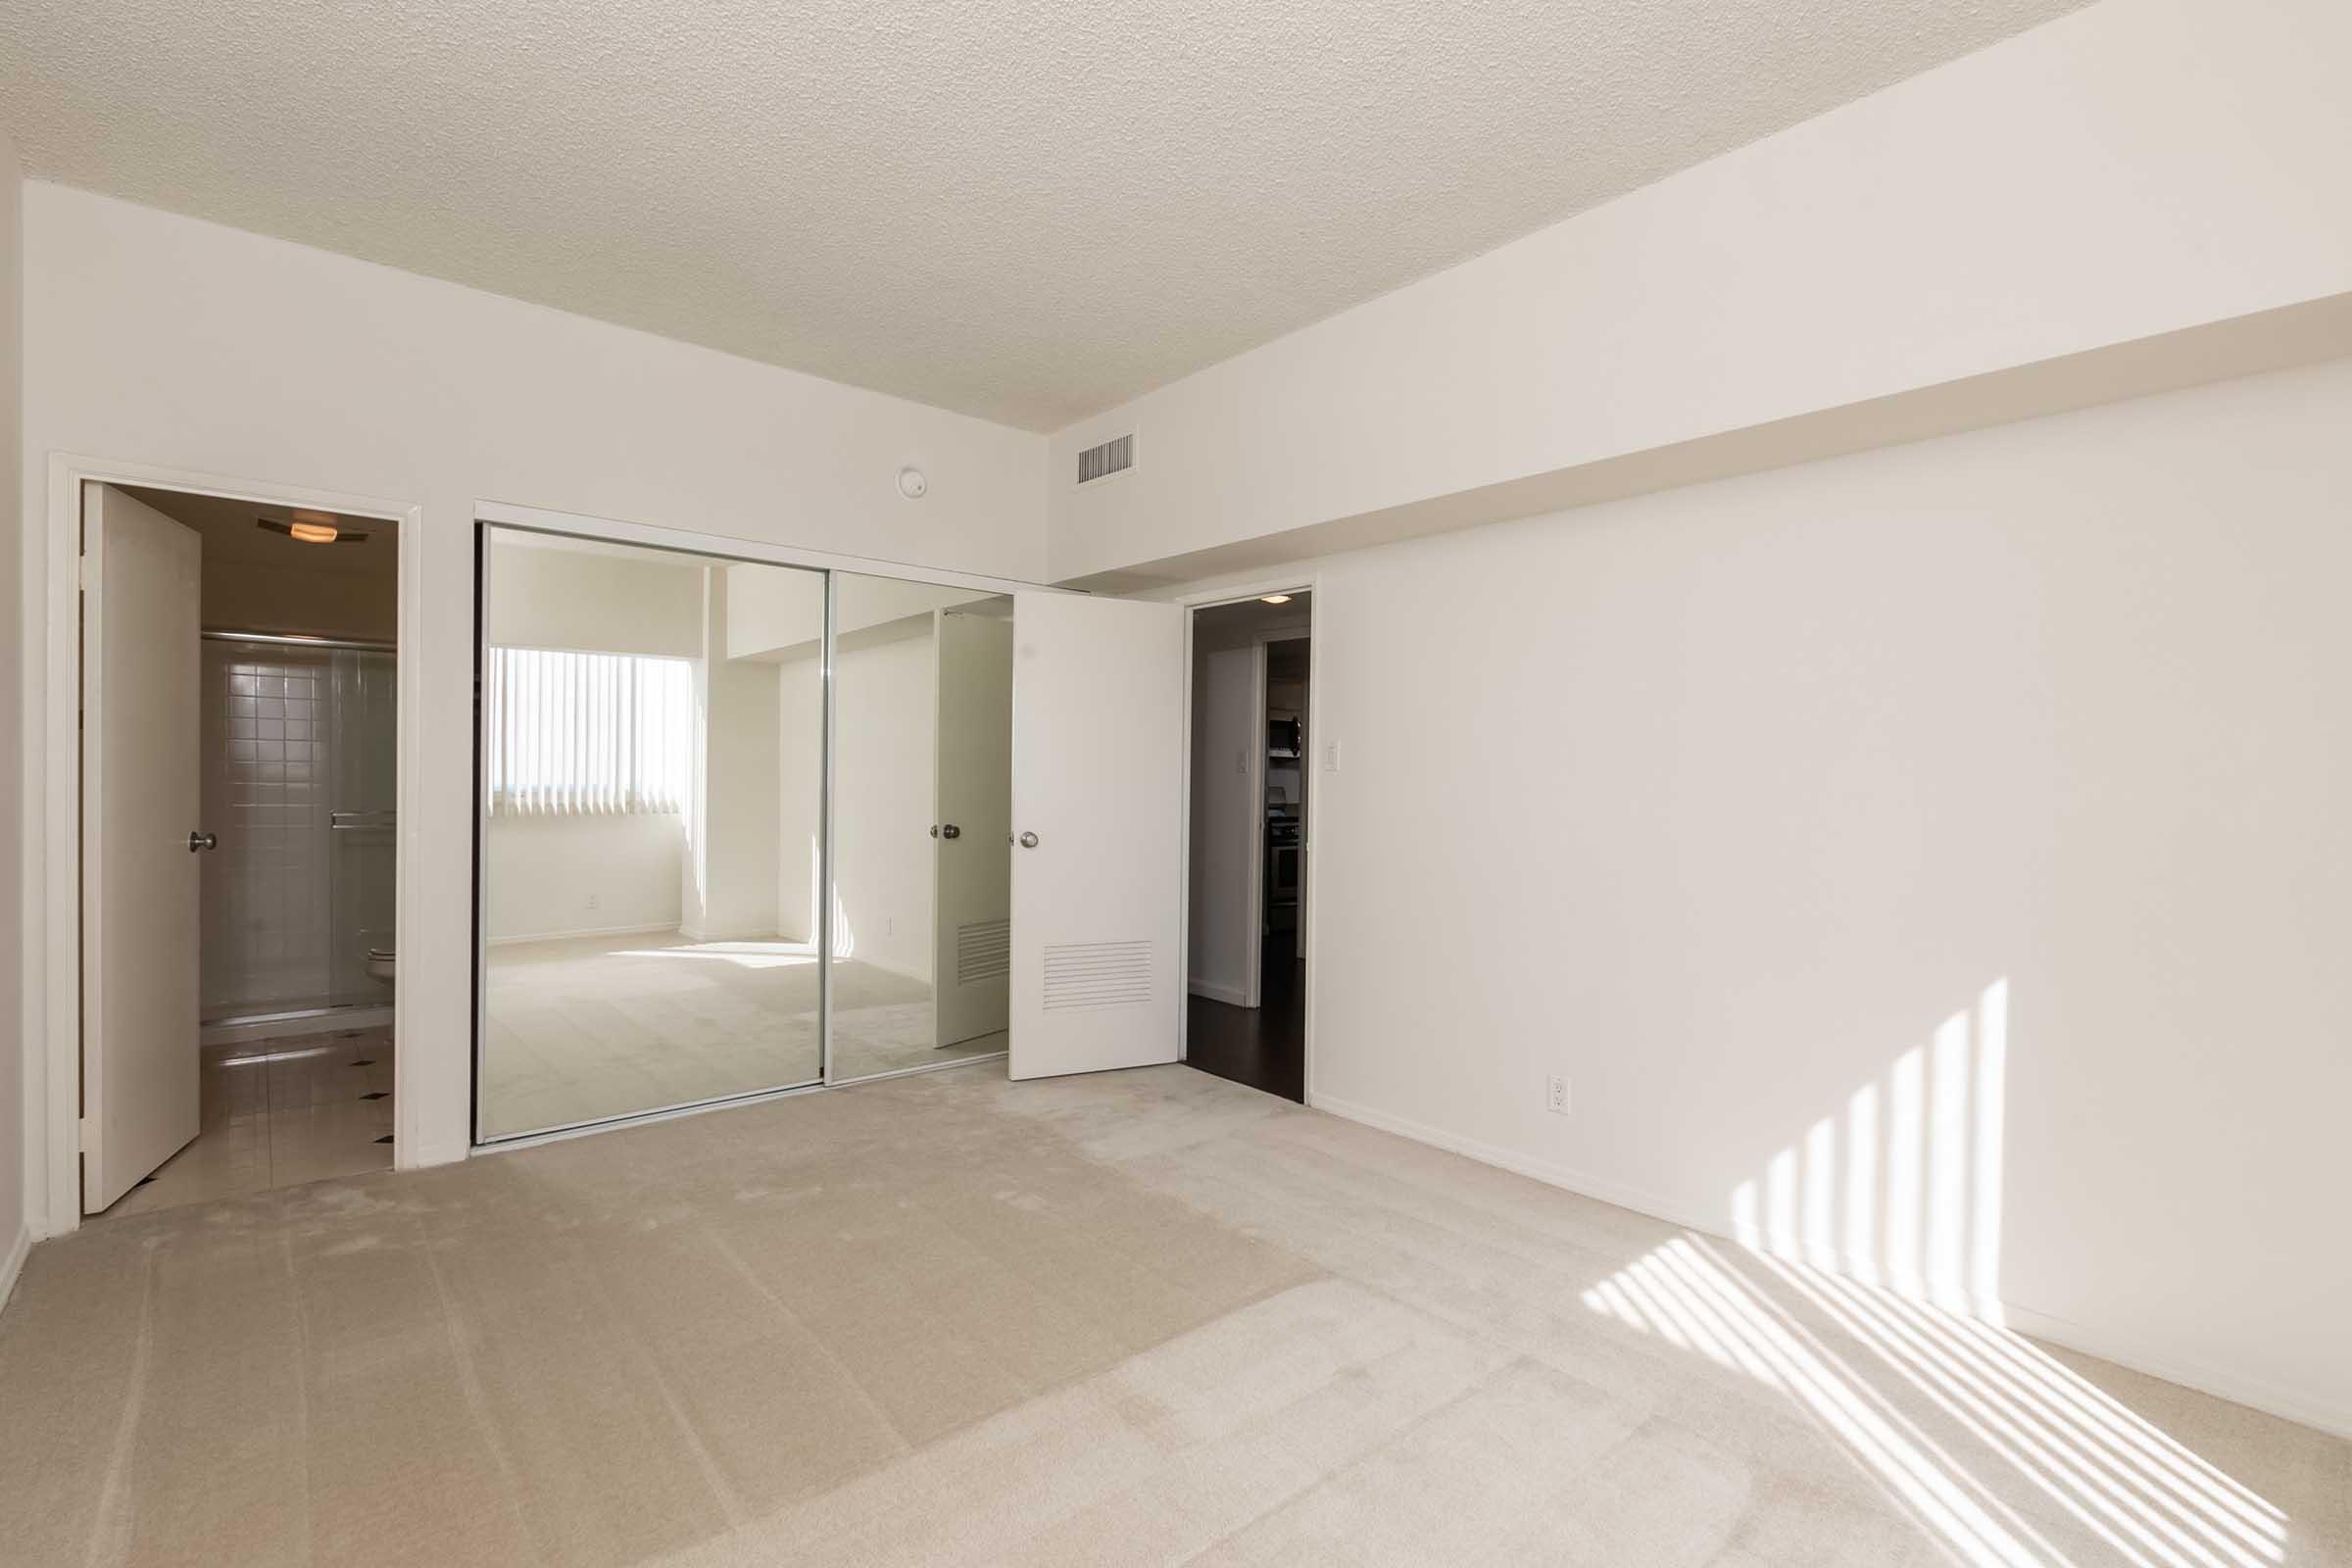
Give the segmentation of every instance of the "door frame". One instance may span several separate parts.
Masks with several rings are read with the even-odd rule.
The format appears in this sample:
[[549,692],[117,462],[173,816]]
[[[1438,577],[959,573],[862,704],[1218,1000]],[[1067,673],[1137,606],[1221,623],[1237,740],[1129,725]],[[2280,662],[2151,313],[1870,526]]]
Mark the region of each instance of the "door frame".
[[[1323,589],[1320,571],[1285,573],[1175,595],[1171,600],[1184,608],[1182,820],[1185,871],[1179,887],[1183,906],[1180,926],[1179,1060],[1189,1057],[1191,872],[1193,852],[1192,804],[1196,621],[1200,611],[1258,600],[1276,592],[1308,596],[1306,640],[1309,644],[1308,710],[1320,749],[1324,709],[1322,654],[1318,629]],[[1301,1029],[1304,1103],[1311,1107],[1317,1102],[1316,1006],[1320,899],[1316,896],[1323,799],[1328,786],[1316,781],[1306,785],[1302,824],[1301,924],[1305,954],[1306,981]],[[1262,932],[1254,933],[1247,962],[1251,996],[1259,995]],[[1264,892],[1261,862],[1252,868],[1251,913],[1262,927]],[[1264,701],[1261,679],[1256,705],[1262,719]],[[1316,771],[1310,759],[1301,759],[1302,771]],[[1262,799],[1263,759],[1256,764]],[[1277,640],[1299,640],[1295,634]]]
[[[40,1028],[26,1030],[26,1176],[43,1189],[28,1202],[39,1238],[69,1235],[82,1223],[78,1161],[82,1054],[79,711],[81,675],[80,531],[83,486],[93,483],[144,487],[275,506],[308,508],[394,522],[398,530],[398,640],[406,656],[421,638],[420,562],[422,506],[415,503],[112,459],[55,452],[49,457],[43,625],[47,661],[40,704],[40,788],[28,791],[23,827],[29,841],[43,847],[39,888],[27,886],[24,903],[46,931],[39,977],[25,976],[26,1011],[38,996],[43,1008]],[[420,755],[414,738],[423,704],[419,661],[403,656],[399,667],[396,806],[404,832],[396,842],[396,950],[414,951],[413,926],[423,917],[415,882],[419,858],[410,851]],[[401,1167],[417,1141],[411,1119],[415,1098],[403,1083],[410,1005],[408,994],[395,987],[393,1041],[395,1095],[394,1166]]]

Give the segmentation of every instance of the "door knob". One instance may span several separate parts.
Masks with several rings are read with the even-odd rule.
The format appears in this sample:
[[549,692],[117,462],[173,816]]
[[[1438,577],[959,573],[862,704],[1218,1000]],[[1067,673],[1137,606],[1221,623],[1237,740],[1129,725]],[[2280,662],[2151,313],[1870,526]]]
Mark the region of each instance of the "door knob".
[[192,831],[188,834],[187,845],[189,852],[209,851],[217,849],[218,839],[217,834],[210,832]]
[[1038,846],[1039,841],[1037,833],[1029,831],[1024,831],[1019,836],[1017,841],[1022,848],[1034,848]]
[[954,840],[960,837],[960,828],[957,824],[948,823],[938,829],[940,838]]

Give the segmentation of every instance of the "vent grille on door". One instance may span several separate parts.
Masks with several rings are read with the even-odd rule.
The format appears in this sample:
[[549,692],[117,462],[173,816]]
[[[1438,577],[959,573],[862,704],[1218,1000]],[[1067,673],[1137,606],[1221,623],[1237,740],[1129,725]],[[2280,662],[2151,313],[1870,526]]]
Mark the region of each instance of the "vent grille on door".
[[1083,485],[1131,468],[1134,465],[1134,435],[1130,432],[1078,453],[1077,484]]
[[963,924],[958,927],[956,942],[956,978],[959,985],[971,985],[1004,978],[1008,972],[1009,919],[996,919]]
[[1048,1011],[1139,1004],[1152,1001],[1152,943],[1147,940],[1048,946],[1044,953],[1044,1008]]

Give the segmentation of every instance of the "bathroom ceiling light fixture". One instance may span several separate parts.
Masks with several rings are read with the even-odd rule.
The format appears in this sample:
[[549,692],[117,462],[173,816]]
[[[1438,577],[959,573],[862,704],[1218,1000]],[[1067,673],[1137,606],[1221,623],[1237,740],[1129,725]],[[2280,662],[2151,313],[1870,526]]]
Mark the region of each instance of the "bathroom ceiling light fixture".
[[267,517],[257,518],[257,525],[266,530],[287,535],[299,542],[312,544],[364,543],[369,538],[368,533],[345,530],[332,514],[315,511],[297,510],[290,513],[290,520],[282,521]]
[[1260,602],[1269,605],[1282,605],[1291,602],[1293,596],[1285,593],[1260,596]]

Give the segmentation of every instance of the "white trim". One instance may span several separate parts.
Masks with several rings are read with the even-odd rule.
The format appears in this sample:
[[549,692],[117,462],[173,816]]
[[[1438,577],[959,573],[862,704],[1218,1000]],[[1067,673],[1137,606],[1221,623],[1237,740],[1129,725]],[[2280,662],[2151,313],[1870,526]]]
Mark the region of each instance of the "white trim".
[[30,1225],[20,1221],[5,1256],[0,1258],[0,1310],[4,1310],[20,1278],[34,1239]]
[[2352,1406],[2313,1399],[2307,1393],[2149,1348],[2142,1342],[2005,1301],[2001,1306],[2005,1327],[2018,1333],[2338,1437],[2352,1439]]
[[[818,1087],[830,1090],[844,1090],[890,1080],[942,1071],[981,1063],[1009,1061],[1009,1050],[1000,1050],[884,1071],[823,1084]],[[991,1033],[1009,1033],[1004,1030]]]
[[1268,788],[1268,645],[1262,635],[1253,638],[1250,650],[1250,720],[1247,756],[1251,808],[1247,827],[1250,840],[1246,880],[1243,965],[1245,1006],[1255,1009],[1262,1005],[1262,962],[1266,924],[1266,808]]
[[474,1156],[507,1152],[614,1131],[619,1129],[679,1119],[823,1092],[834,1087],[818,1080],[718,1100],[697,1102],[473,1143],[469,1152]]
[[[487,608],[492,587],[484,525],[598,542],[628,544],[717,561],[770,564],[825,571],[825,612],[819,640],[820,687],[823,693],[819,824],[820,885],[831,890],[835,851],[832,798],[836,720],[834,693],[838,575],[844,572],[1007,595],[1022,592],[1073,593],[1043,584],[583,514],[490,500],[475,501],[470,548],[482,552],[475,577],[474,635],[477,662],[487,645]],[[480,853],[487,831],[486,782],[481,770],[481,715],[472,718],[476,755],[473,784],[476,849],[472,870],[474,906],[472,997],[473,1036],[468,1057],[468,1148],[476,1152],[513,1147],[823,1088],[841,1087],[832,1080],[832,923],[828,912],[818,926],[820,1082],[698,1105],[672,1108],[515,1139],[483,1140],[480,1130],[481,1056],[487,1032],[487,970],[486,876]],[[699,931],[681,922],[679,932],[693,941],[768,940],[756,932],[738,936]],[[975,1056],[907,1070],[925,1071],[993,1057]]]
[[[1189,1041],[1190,962],[1189,945],[1192,860],[1191,801],[1195,626],[1200,610],[1259,599],[1270,593],[1308,594],[1306,639],[1309,643],[1308,711],[1317,736],[1322,734],[1327,712],[1322,685],[1323,658],[1318,630],[1323,612],[1322,578],[1320,571],[1279,574],[1255,582],[1236,583],[1172,596],[1169,601],[1184,608],[1181,811],[1183,870],[1179,885],[1183,905],[1178,925],[1180,972],[1189,982],[1178,996],[1178,1060],[1186,1059]],[[1316,993],[1320,972],[1316,927],[1319,822],[1326,783],[1306,784],[1301,848],[1304,864],[1300,886],[1301,919],[1304,926],[1306,984],[1302,1009],[1303,1089],[1307,1105],[1316,1104]],[[1312,759],[1301,759],[1302,769],[1313,767]],[[1300,633],[1281,640],[1300,640]]]
[[1190,994],[1237,1006],[1248,1007],[1246,993],[1242,989],[1197,978],[1188,980],[1187,989]]
[[[420,504],[60,452],[49,455],[44,587],[45,688],[25,715],[38,741],[26,754],[40,759],[37,788],[27,788],[24,815],[24,863],[42,865],[39,885],[25,888],[27,945],[42,954],[37,978],[28,964],[24,988],[26,1216],[38,1238],[70,1234],[82,1222],[78,1172],[80,1046],[79,791],[77,718],[79,675],[79,533],[83,485],[91,483],[129,485],[384,519],[398,524],[399,643],[405,656],[422,639]],[[421,754],[415,733],[423,707],[420,660],[399,659],[396,808],[400,824],[395,950],[412,952],[423,908],[417,889]],[[414,1095],[404,1080],[411,1001],[395,992],[395,1168],[423,1164]]]
[[1682,1201],[1539,1158],[1366,1105],[1310,1092],[1310,1108],[1477,1160],[1576,1194],[1714,1236],[1730,1239],[1729,1218],[1705,1216]]
[[972,588],[992,593],[1036,592],[1068,593],[1072,590],[992,576],[779,545],[768,542],[564,513],[496,501],[479,501],[474,508],[475,522],[582,539],[630,544],[711,559],[832,570],[943,586]]
[[[2303,1392],[2173,1354],[2131,1338],[2005,1301],[2000,1306],[2003,1328],[2336,1436],[2352,1438],[2352,1408],[2313,1399]],[[1512,1172],[1575,1194],[1739,1245],[1727,1216],[1703,1214],[1688,1202],[1628,1186],[1361,1104],[1309,1093],[1310,1108]]]
[[648,924],[634,924],[593,928],[573,928],[545,932],[485,938],[485,946],[494,948],[538,942],[657,933],[673,931],[692,940],[709,940],[691,937],[677,921]]

